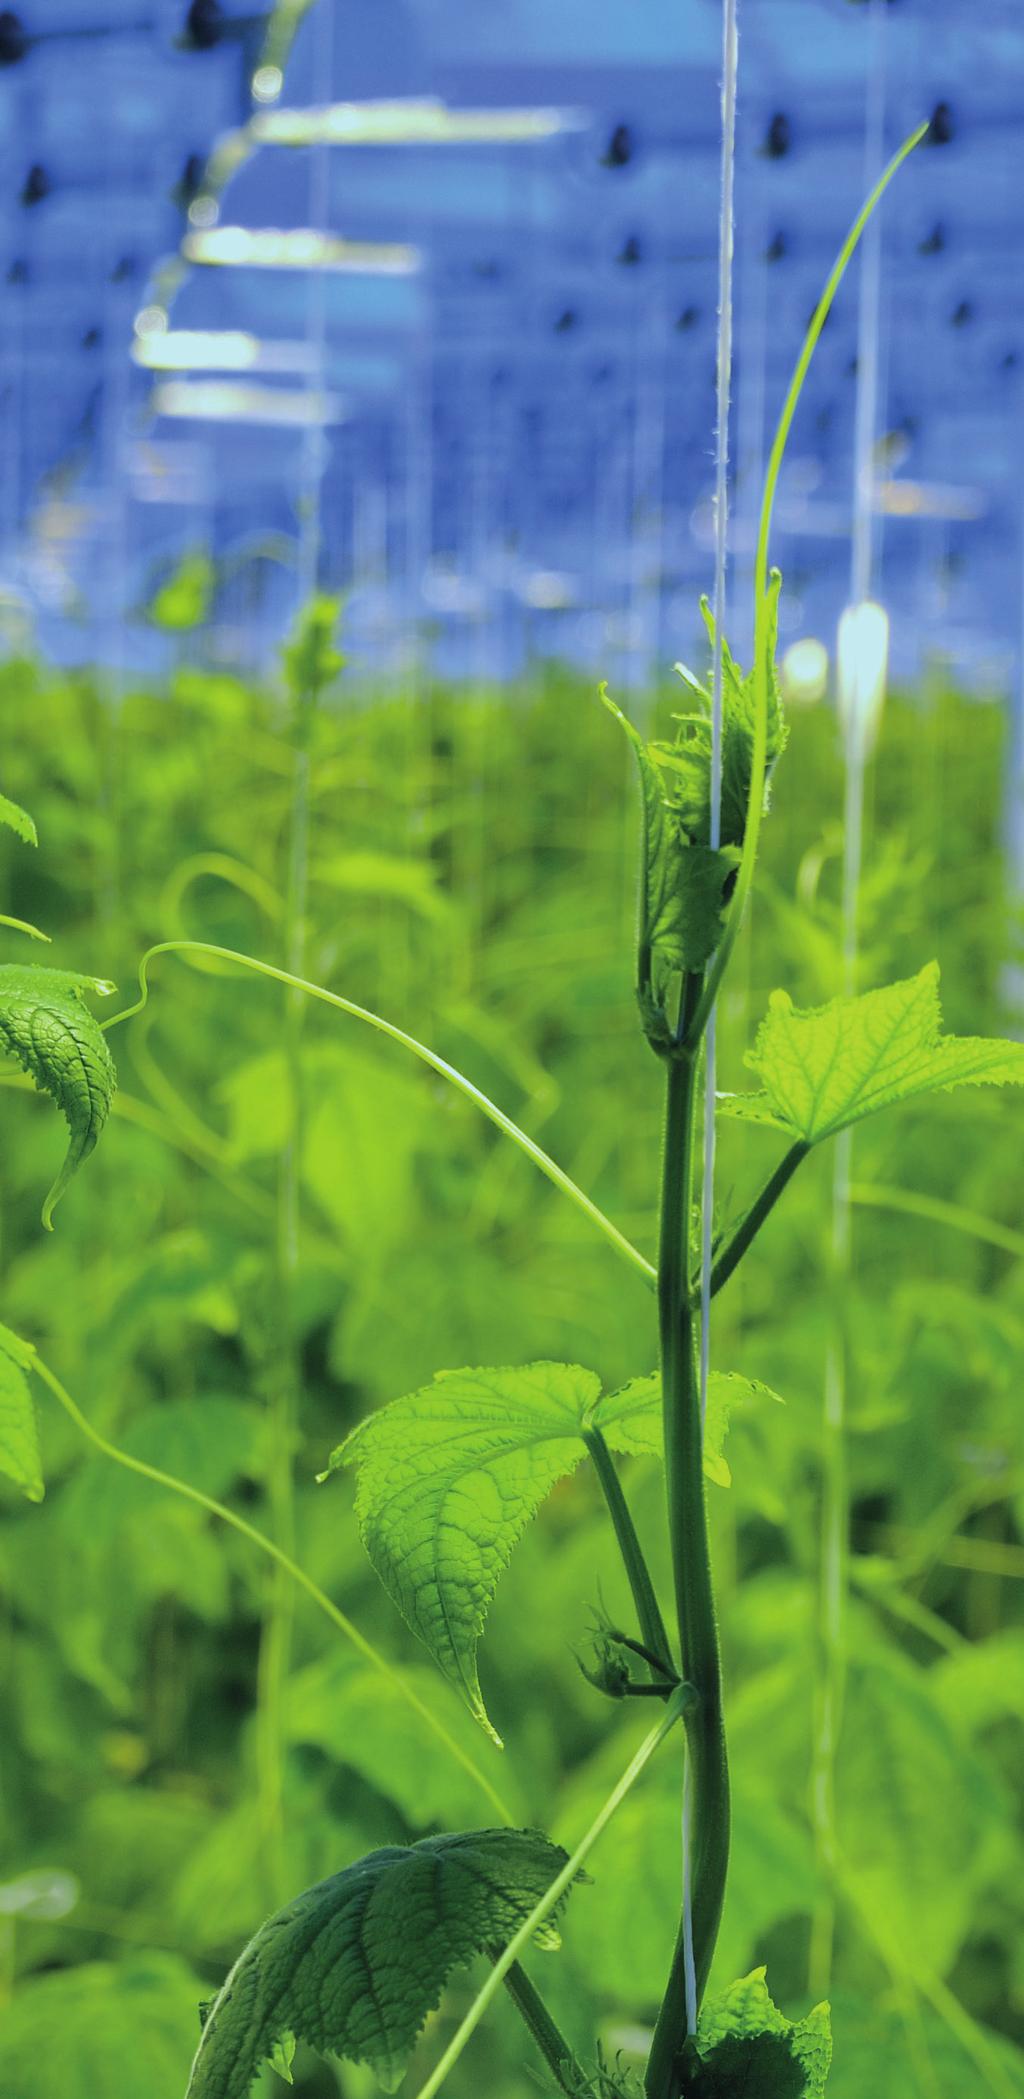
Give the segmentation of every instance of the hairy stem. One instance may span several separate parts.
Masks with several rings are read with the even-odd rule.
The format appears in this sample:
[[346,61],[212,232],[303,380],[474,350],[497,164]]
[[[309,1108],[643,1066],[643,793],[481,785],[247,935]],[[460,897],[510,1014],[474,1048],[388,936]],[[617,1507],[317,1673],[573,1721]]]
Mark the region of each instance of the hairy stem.
[[356,1018],[402,1046],[460,1091],[537,1166],[553,1185],[566,1195],[627,1263],[653,1288],[657,1272],[640,1252],[558,1164],[470,1080],[431,1049],[387,1019],[319,985],[246,954],[208,942],[181,939],[159,942],[148,949],[139,963],[140,998],[104,1024],[105,1031],[136,1015],[147,1006],[149,993],[148,974],[150,961],[162,953],[186,953],[220,959],[284,984]]
[[[674,2099],[679,2087],[679,2064],[686,2037],[693,2028],[712,1959],[724,1895],[729,1849],[729,1781],[722,1708],[720,1657],[712,1587],[703,1466],[703,1442],[690,1253],[694,1125],[697,1059],[685,1050],[671,1060],[668,1071],[659,1264],[659,1298],[665,1451],[670,1532],[683,1677],[693,1686],[694,1700],[686,1716],[692,1901],[688,1918],[685,1903],[669,1982],[656,2027],[646,2078],[648,2099]],[[687,987],[691,1001],[700,986]]]
[[98,1451],[113,1462],[201,1508],[236,1531],[281,1568],[304,1591],[356,1651],[396,1688],[420,1719],[475,1784],[504,1824],[511,1825],[514,1819],[502,1797],[441,1722],[426,1707],[406,1681],[402,1671],[393,1667],[298,1563],[266,1535],[232,1509],[179,1478],[125,1452],[96,1430],[53,1371],[35,1354],[32,1367],[79,1430]]
[[580,2080],[573,2050],[561,2032],[531,1979],[517,1959],[510,1964],[503,1979],[507,1990],[562,2091],[571,2095],[579,2091]]
[[643,1640],[673,1676],[675,1671],[671,1648],[654,1587],[635,1526],[610,1452],[602,1432],[594,1427],[583,1432],[583,1439],[594,1464],[605,1498],[631,1589]]
[[[710,1282],[711,1296],[715,1296],[729,1279],[799,1166],[812,1147],[803,1140],[799,1140],[791,1146],[713,1261]],[[700,1290],[694,1292],[695,1302]]]
[[567,1861],[521,1925],[497,1960],[432,2074],[420,2089],[417,2099],[434,2099],[468,2042],[509,1971],[570,1888],[601,1835],[661,1743],[692,1703],[692,1687],[682,1683],[672,1692],[663,1716],[642,1742],[632,1760]]

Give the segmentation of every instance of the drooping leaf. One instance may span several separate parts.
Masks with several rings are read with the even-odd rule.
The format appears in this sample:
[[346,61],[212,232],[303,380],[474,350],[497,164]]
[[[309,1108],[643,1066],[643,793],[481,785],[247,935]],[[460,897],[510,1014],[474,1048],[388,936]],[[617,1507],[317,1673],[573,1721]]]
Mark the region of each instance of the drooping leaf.
[[45,1228],[52,1229],[52,1212],[78,1167],[95,1147],[104,1125],[117,1080],[106,1039],[84,1001],[87,991],[106,996],[115,987],[102,980],[40,966],[0,964],[0,1046],[19,1061],[39,1090],[49,1093],[68,1123],[69,1143],[63,1165],[44,1202],[42,1217]]
[[182,2066],[194,2044],[199,1983],[182,1961],[160,1953],[137,1954],[117,1965],[97,1962],[27,1977],[4,2008],[0,2081],[5,2099],[98,2099],[104,2094],[145,2095],[145,2099],[180,2099]]
[[932,962],[915,977],[853,998],[837,998],[822,1008],[800,1011],[784,991],[775,991],[746,1062],[760,1075],[763,1091],[750,1095],[726,1095],[719,1100],[721,1113],[770,1124],[813,1144],[889,1105],[932,1092],[972,1085],[1024,1084],[1024,1044],[992,1038],[941,1036],[938,965]]
[[[662,1455],[661,1378],[656,1374],[635,1380],[615,1392],[602,1396],[590,1412],[592,1426],[600,1428],[611,1448],[624,1454]],[[768,1400],[780,1403],[779,1396],[763,1383],[737,1374],[713,1371],[709,1374],[704,1428],[703,1463],[705,1475],[719,1486],[730,1487],[733,1477],[723,1451],[733,1410]]]
[[[438,1373],[433,1384],[393,1402],[361,1423],[331,1456],[328,1472],[353,1463],[358,1469],[356,1513],[367,1550],[392,1599],[481,1723],[492,1734],[479,1686],[475,1651],[497,1584],[523,1531],[552,1487],[574,1470],[583,1455],[586,1430],[600,1427],[612,1449],[627,1454],[660,1454],[660,1380],[645,1377],[602,1399],[596,1374],[579,1366],[544,1363],[474,1369]],[[713,1480],[728,1485],[731,1477],[722,1450],[730,1409],[768,1391],[744,1379],[715,1374],[710,1382],[704,1469]]]
[[[258,2070],[286,2035],[299,2037],[319,2053],[370,2064],[387,2088],[396,2089],[409,2051],[454,1970],[507,1943],[566,1862],[566,1854],[537,1833],[497,1829],[431,1837],[409,1848],[382,1848],[304,1892],[264,1924],[242,1953],[208,2012],[185,2099],[244,2099]],[[546,1928],[540,1943],[557,1944],[557,1934]]]
[[701,2011],[697,2033],[698,2064],[689,2087],[697,2099],[823,2099],[832,2056],[829,2006],[820,2003],[800,2023],[789,2022],[773,2003],[766,1986],[763,1967],[728,1988]]
[[399,1399],[362,1422],[330,1457],[329,1472],[349,1463],[358,1466],[356,1512],[365,1545],[381,1579],[401,1612],[490,1733],[476,1668],[476,1648],[488,1607],[517,1540],[552,1486],[575,1468],[583,1454],[579,1423],[601,1387],[595,1374],[578,1366],[540,1363],[519,1367],[482,1368],[440,1373],[432,1385]]
[[0,1471],[13,1480],[30,1501],[39,1503],[44,1495],[38,1428],[34,1403],[25,1372],[31,1365],[34,1351],[5,1326],[0,1325]]
[[0,793],[0,824],[9,828],[24,842],[36,847],[38,843],[36,827],[33,819],[24,809],[4,795]]

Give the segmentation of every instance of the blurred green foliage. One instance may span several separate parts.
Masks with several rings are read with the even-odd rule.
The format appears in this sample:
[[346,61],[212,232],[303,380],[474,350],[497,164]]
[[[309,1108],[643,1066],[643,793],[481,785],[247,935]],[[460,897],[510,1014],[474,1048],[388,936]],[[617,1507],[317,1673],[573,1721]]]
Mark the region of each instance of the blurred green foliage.
[[[646,1722],[599,1698],[575,1665],[598,1609],[629,1618],[623,1578],[590,1469],[558,1486],[503,1577],[481,1649],[481,1683],[506,1753],[491,1749],[406,1631],[361,1551],[346,1476],[316,1485],[329,1453],[368,1411],[450,1366],[552,1358],[589,1365],[608,1389],[653,1367],[651,1296],[577,1213],[462,1098],[355,1022],[310,1006],[296,1029],[283,990],[212,962],[163,957],[146,1011],[111,1037],[121,1078],[105,1139],[43,1236],[38,1202],[62,1152],[59,1119],[3,1065],[2,1318],[32,1339],[101,1432],[282,1538],[316,1581],[394,1659],[524,1822],[578,1837]],[[738,1414],[729,1443],[732,1488],[710,1487],[736,1791],[733,1863],[716,1984],[767,1960],[772,1993],[795,2016],[809,2006],[809,1922],[821,1895],[808,1809],[818,1626],[823,1376],[829,1334],[839,1319],[850,1350],[848,1484],[853,1552],[837,1799],[840,1876],[834,1986],[834,2099],[967,2099],[1024,2093],[1024,1917],[1020,1782],[1024,1720],[1024,1470],[1019,1429],[1024,1296],[1015,1100],[973,1092],[908,1106],[856,1133],[854,1271],[838,1294],[829,1271],[830,1160],[810,1159],[714,1311],[715,1362],[771,1384],[787,1404]],[[0,2051],[5,2099],[180,2099],[205,1999],[245,1939],[277,1903],[375,1846],[486,1820],[473,1779],[240,1535],[93,1454],[46,1397],[40,1428],[48,1495],[36,1508],[0,1479]],[[637,1029],[631,976],[637,817],[631,755],[590,689],[555,673],[526,690],[363,699],[343,681],[302,724],[310,794],[305,973],[425,1038],[527,1127],[650,1255],[653,1245],[661,1076]],[[283,698],[183,666],[166,689],[121,694],[23,662],[0,673],[5,790],[37,820],[39,853],[0,832],[6,910],[51,932],[56,966],[117,979],[126,1004],[148,943],[188,935],[284,961],[296,768]],[[940,691],[891,703],[870,780],[860,962],[864,987],[940,960],[946,1025],[973,1035],[1007,1030],[1004,969],[1019,940],[999,852],[1002,714]],[[721,1085],[750,1084],[741,1059],[776,984],[806,1004],[839,991],[840,766],[830,717],[798,715],[778,773],[753,914],[720,1008]],[[678,1771],[669,1751],[629,1799],[566,1919],[562,1952],[535,1960],[557,2015],[580,2044],[625,2052],[658,2007],[678,1908]],[[501,2006],[451,2078],[452,2099],[519,2099],[531,2090],[511,2012]],[[726,1124],[719,1135],[722,1212],[738,1212],[778,1156],[773,1131]],[[635,1459],[624,1477],[664,1580],[662,1484],[654,1461]],[[299,2099],[369,2099],[369,2072],[327,2069],[299,2052]],[[435,2057],[473,1985],[463,1976],[427,2035],[410,2077]],[[287,1259],[283,1158],[299,1177],[299,1263]],[[650,702],[643,732],[663,733],[674,694]],[[6,961],[26,960],[24,936],[0,927]],[[939,1206],[932,1215],[899,1207],[906,1190]]]

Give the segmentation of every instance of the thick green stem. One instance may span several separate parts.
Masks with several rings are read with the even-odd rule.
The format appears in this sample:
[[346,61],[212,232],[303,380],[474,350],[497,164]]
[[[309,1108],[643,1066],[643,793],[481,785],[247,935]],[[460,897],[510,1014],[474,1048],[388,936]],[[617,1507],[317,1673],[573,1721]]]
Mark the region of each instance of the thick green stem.
[[676,1672],[670,1644],[650,1574],[611,1454],[600,1429],[590,1428],[585,1431],[583,1439],[593,1461],[605,1498],[631,1589],[643,1640],[647,1646],[665,1665],[672,1676]]
[[712,1265],[710,1281],[711,1297],[715,1296],[729,1279],[798,1167],[812,1147],[806,1142],[798,1139],[786,1153],[726,1243],[717,1254]]
[[656,2027],[646,2079],[648,2099],[674,2099],[680,2088],[680,2060],[710,1969],[724,1895],[729,1849],[729,1782],[722,1709],[720,1658],[713,1597],[704,1485],[701,1414],[690,1254],[690,1233],[697,1059],[695,1053],[680,1053],[669,1064],[659,1261],[659,1303],[668,1507],[683,1676],[693,1687],[695,1699],[685,1718],[689,1764],[691,1939],[684,1910],[670,1979]]
[[518,1961],[513,1961],[504,1977],[505,1986],[562,2091],[571,2094],[578,2092],[580,2081],[573,2051],[553,2019],[531,1979]]

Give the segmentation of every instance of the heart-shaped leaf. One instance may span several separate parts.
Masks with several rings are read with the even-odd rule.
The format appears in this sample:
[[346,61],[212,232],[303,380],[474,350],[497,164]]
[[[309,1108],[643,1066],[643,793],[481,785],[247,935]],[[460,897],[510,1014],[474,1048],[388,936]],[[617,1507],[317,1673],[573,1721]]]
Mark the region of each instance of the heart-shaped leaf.
[[[495,1829],[431,1837],[408,1848],[382,1848],[300,1894],[264,1924],[241,1954],[207,2013],[185,2099],[244,2099],[261,2064],[285,2060],[293,2038],[303,2040],[321,2054],[369,2064],[392,2091],[401,2080],[406,2058],[452,1972],[480,1954],[502,1950],[566,1863],[567,1854],[535,1832]],[[538,1942],[557,1945],[557,1933],[547,1925]]]

